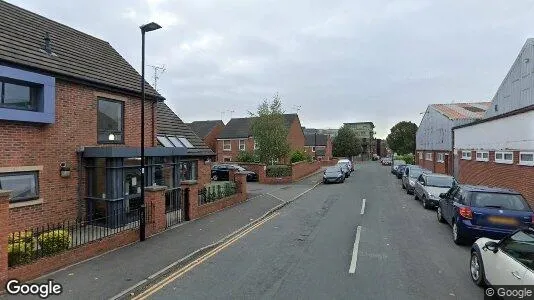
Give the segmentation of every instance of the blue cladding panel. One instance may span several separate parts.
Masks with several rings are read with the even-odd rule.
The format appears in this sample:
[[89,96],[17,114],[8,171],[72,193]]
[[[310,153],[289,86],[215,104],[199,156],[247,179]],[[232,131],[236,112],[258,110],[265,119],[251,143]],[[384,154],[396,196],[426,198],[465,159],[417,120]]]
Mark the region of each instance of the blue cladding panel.
[[42,85],[43,88],[38,106],[39,110],[37,111],[29,111],[4,108],[0,108],[0,120],[6,120],[30,122],[36,123],[53,124],[55,121],[55,78],[50,76],[46,76],[38,73],[30,72],[18,69],[0,65],[0,77],[9,78]]

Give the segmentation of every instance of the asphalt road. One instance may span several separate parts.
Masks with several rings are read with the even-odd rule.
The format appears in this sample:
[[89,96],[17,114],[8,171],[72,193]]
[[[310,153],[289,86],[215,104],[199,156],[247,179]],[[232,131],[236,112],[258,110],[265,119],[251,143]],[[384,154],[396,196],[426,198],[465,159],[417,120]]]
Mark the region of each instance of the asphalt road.
[[[419,202],[402,190],[396,178],[389,173],[390,168],[381,166],[374,161],[360,166],[344,184],[321,185],[285,208],[276,216],[203,262],[192,268],[151,295],[151,299],[377,299],[483,299],[483,291],[471,282],[468,271],[469,247],[459,247],[452,242],[450,226],[436,222],[435,211],[424,210]],[[360,228],[356,262],[353,253],[358,226]],[[349,273],[352,261],[354,273]],[[365,209],[361,209],[365,198]]]

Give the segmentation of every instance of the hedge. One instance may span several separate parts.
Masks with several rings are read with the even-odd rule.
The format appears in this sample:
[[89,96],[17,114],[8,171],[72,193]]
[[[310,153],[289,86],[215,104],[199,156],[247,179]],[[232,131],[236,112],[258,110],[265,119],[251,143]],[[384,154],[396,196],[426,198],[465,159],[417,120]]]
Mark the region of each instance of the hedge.
[[270,165],[266,167],[266,176],[269,177],[284,177],[291,176],[292,174],[292,170],[291,166],[285,165]]
[[38,242],[44,255],[51,255],[68,249],[70,245],[71,239],[69,232],[65,230],[52,230],[41,234],[38,238]]

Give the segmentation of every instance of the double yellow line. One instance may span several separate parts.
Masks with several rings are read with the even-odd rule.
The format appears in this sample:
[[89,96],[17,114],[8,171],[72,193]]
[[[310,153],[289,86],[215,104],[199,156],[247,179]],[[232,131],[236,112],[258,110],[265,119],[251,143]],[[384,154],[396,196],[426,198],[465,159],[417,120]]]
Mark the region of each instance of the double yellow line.
[[182,276],[202,263],[226,248],[240,239],[252,231],[261,226],[270,220],[279,215],[279,213],[275,213],[270,216],[260,221],[251,227],[245,230],[234,237],[215,248],[189,264],[171,274],[166,278],[147,289],[132,299],[133,300],[139,300],[146,299],[172,282]]

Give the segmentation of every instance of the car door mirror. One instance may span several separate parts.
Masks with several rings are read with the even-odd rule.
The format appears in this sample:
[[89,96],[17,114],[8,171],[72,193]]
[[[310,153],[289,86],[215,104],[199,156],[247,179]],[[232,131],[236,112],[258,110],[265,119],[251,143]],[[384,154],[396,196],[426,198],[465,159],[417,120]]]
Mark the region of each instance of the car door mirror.
[[498,243],[493,241],[489,241],[485,243],[484,248],[495,253],[498,251]]

